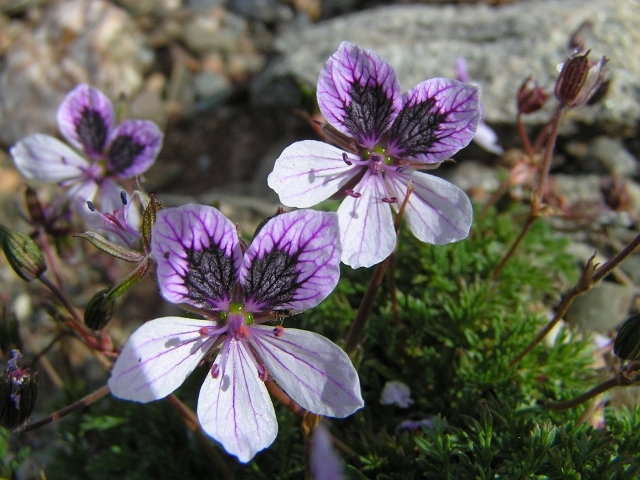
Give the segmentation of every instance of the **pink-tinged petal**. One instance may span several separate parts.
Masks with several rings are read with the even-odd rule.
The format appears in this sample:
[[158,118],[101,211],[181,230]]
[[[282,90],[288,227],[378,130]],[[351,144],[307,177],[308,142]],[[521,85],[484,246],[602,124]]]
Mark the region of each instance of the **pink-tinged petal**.
[[113,395],[124,400],[131,400],[144,403],[163,398],[179,387],[207,353],[217,336],[201,336],[200,329],[214,326],[214,322],[176,317],[165,317],[146,322],[131,335],[115,363],[108,381],[108,385]]
[[340,460],[337,453],[333,447],[332,438],[326,426],[321,422],[315,427],[313,431],[311,451],[311,467],[314,480],[341,480],[345,478],[342,472]]
[[78,203],[82,205],[82,209],[86,206],[86,202],[94,200],[98,191],[98,184],[91,178],[71,183],[67,191],[67,197],[72,200],[74,204]]
[[410,197],[404,216],[411,230],[417,238],[424,242],[440,245],[462,240],[468,236],[473,216],[471,202],[463,190],[447,181],[438,177],[415,171],[407,171],[400,174],[389,175],[388,178],[396,195],[401,201],[406,197],[407,185],[410,181],[415,188]]
[[308,331],[286,328],[276,334],[273,327],[259,326],[255,325],[250,327],[251,333],[250,342],[265,365],[268,373],[291,398],[303,408],[320,415],[342,418],[350,415],[364,405],[358,375],[348,355],[334,343],[322,336]]
[[259,377],[255,359],[245,343],[231,339],[225,343],[213,366],[212,371],[206,378],[200,391],[197,407],[197,416],[204,431],[223,445],[227,452],[238,457],[242,463],[249,462],[257,452],[267,447],[275,440],[278,428],[274,408],[264,383]]
[[43,134],[32,134],[19,141],[10,149],[15,165],[22,175],[29,179],[45,182],[56,183],[81,178],[90,164],[64,143],[53,137]]
[[368,171],[354,189],[361,196],[357,198],[348,196],[344,199],[338,210],[342,247],[342,262],[354,268],[368,267],[379,263],[390,255],[395,248],[396,238],[390,206],[381,199],[387,196],[382,178]]
[[477,124],[477,129],[473,141],[486,151],[497,155],[501,155],[504,153],[504,149],[497,143],[498,137],[494,130],[490,128],[487,124],[482,121]]
[[127,179],[145,172],[154,163],[162,145],[163,134],[154,122],[145,120],[127,120],[116,127],[108,139],[107,156],[108,170],[109,174],[114,175],[121,179]]
[[268,310],[291,309],[301,311],[316,306],[332,292],[339,280],[341,249],[337,214],[330,212],[319,212],[311,210],[299,210],[279,215],[271,219],[262,227],[245,252],[240,274],[240,279],[245,291],[247,310],[254,312]]
[[342,42],[337,51],[328,59],[320,73],[317,88],[317,97],[320,110],[330,124],[343,133],[358,139],[364,147],[373,148],[382,135],[389,127],[402,107],[402,99],[400,87],[397,77],[392,67],[373,51],[367,50],[348,42]]
[[99,158],[102,154],[114,122],[114,111],[110,100],[101,92],[95,88],[85,84],[80,84],[67,95],[59,107],[57,113],[57,120],[60,132],[72,145],[79,149],[83,149],[91,158]]
[[282,204],[290,207],[307,208],[327,199],[342,189],[360,170],[358,166],[349,165],[343,161],[342,157],[345,152],[335,147],[319,141],[301,141],[293,144],[285,149],[275,163],[274,169],[268,176],[268,186],[278,194]]
[[175,208],[169,208],[158,212],[157,219],[152,231],[151,252],[157,263],[157,279],[162,296],[168,301],[174,303],[185,303],[204,309],[226,309],[230,300],[232,290],[237,281],[237,275],[242,255],[235,225],[215,208],[202,205],[188,204]]
[[403,108],[395,120],[388,133],[389,137],[388,154],[394,157],[411,158],[428,163],[438,163],[448,158],[467,145],[473,139],[480,116],[478,104],[478,88],[472,85],[445,78],[434,78],[421,83],[403,95]]

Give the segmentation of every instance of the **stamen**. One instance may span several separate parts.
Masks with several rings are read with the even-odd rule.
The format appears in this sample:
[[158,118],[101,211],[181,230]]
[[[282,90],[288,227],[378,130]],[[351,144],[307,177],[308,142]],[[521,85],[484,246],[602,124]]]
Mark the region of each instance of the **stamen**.
[[404,163],[404,164],[396,168],[396,172],[401,173],[402,173],[408,169],[410,165],[409,163]]
[[128,202],[126,193],[125,191],[121,191],[120,193],[120,197],[123,205],[127,205]]
[[87,205],[89,209],[93,212],[97,211],[96,210],[96,209],[92,202],[91,201],[87,201]]
[[391,204],[396,203],[398,202],[398,198],[396,197],[387,198],[389,197],[383,197],[382,200],[383,202]]
[[350,166],[354,163],[350,161],[349,162],[348,156],[346,152],[343,152],[342,155],[343,161],[349,166]]
[[268,379],[268,372],[265,365],[263,364],[259,364],[258,367],[258,375],[260,379],[265,383]]
[[284,327],[281,326],[281,325],[277,325],[279,326],[274,327],[273,332],[275,337],[279,338],[280,337],[284,334]]
[[214,363],[211,368],[210,373],[213,379],[217,379],[219,377],[220,373],[219,365]]
[[344,192],[345,194],[354,198],[360,198],[362,194],[351,189],[345,189]]
[[215,327],[207,326],[203,327],[202,326],[199,330],[199,333],[201,337],[207,337],[211,335],[215,330]]

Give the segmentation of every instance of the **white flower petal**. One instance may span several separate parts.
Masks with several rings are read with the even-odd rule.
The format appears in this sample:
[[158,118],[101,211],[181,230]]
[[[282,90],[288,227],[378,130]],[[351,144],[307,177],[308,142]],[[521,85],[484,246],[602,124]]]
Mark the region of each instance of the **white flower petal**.
[[285,149],[275,163],[274,169],[268,177],[268,185],[279,195],[281,203],[286,206],[304,208],[313,206],[333,195],[346,185],[350,179],[359,172],[360,167],[347,165],[342,159],[343,151],[326,143],[315,141],[301,141],[293,144]]
[[504,153],[504,149],[498,144],[498,137],[494,130],[481,120],[478,124],[476,132],[472,140],[485,150],[496,155],[501,155]]
[[98,190],[98,185],[94,180],[89,178],[70,184],[66,193],[68,198],[70,198],[77,205],[79,204],[82,208],[86,207],[86,202],[94,200]]
[[33,134],[22,139],[11,148],[10,152],[17,168],[26,178],[45,182],[55,183],[81,177],[84,169],[88,167],[89,163],[68,146],[54,137],[43,134]]
[[471,203],[464,191],[447,181],[438,177],[419,172],[409,170],[403,173],[396,173],[387,177],[400,203],[405,198],[409,181],[416,187],[411,195],[404,216],[411,230],[418,239],[424,242],[440,245],[462,240],[468,236],[473,214]]
[[302,407],[316,414],[342,418],[350,415],[364,405],[357,372],[348,356],[341,348],[321,335],[306,331],[287,328],[276,333],[273,327],[259,326],[250,327],[252,336],[250,342],[267,368],[268,372],[291,398]]
[[242,462],[249,462],[257,452],[269,446],[276,438],[278,427],[274,409],[264,382],[259,378],[256,364],[252,354],[243,342],[231,339],[226,342],[216,360],[212,371],[220,370],[216,379],[210,373],[206,378],[200,391],[197,408],[197,415],[204,431],[223,445],[227,452],[236,456]]
[[381,200],[386,194],[382,178],[367,171],[363,178],[354,189],[362,197],[354,198],[349,196],[345,198],[337,211],[339,218],[342,246],[342,262],[354,268],[369,267],[381,262],[391,254],[395,247],[396,238],[390,206]]
[[108,384],[113,395],[119,398],[143,403],[163,398],[178,388],[196,367],[217,337],[203,337],[200,333],[200,328],[215,326],[212,321],[195,320],[178,317],[163,317],[145,323],[132,334],[115,363]]

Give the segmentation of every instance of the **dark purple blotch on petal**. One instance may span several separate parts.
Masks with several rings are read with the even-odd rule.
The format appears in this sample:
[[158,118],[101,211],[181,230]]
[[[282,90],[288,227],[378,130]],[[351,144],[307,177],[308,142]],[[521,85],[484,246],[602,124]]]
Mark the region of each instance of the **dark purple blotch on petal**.
[[203,250],[196,250],[192,248],[186,248],[188,267],[184,281],[188,291],[187,296],[196,303],[203,305],[210,305],[217,307],[218,303],[231,297],[231,293],[236,282],[235,268],[232,257],[226,255],[224,251],[210,239],[210,247]]
[[[356,82],[352,86],[351,92],[352,102],[348,105],[344,105],[345,116],[344,123],[354,137],[364,141],[368,141],[376,142],[387,128],[393,107],[392,99],[388,98],[384,91],[382,86],[363,86]],[[365,145],[366,147],[370,148],[374,145]]]
[[300,288],[299,273],[297,269],[298,255],[291,255],[275,247],[262,258],[255,258],[248,272],[244,286],[246,298],[259,305],[262,310],[270,310],[292,301],[296,292]]
[[121,173],[127,170],[134,162],[137,156],[144,150],[145,146],[138,143],[134,140],[132,136],[126,135],[121,135],[114,139],[109,149],[108,155],[109,159],[109,173]]
[[101,114],[96,110],[86,107],[82,112],[76,123],[76,130],[79,138],[86,152],[90,154],[100,154],[103,152],[108,131],[108,127],[105,123]]
[[434,109],[436,102],[434,98],[430,98],[425,101],[402,109],[388,132],[390,145],[392,145],[395,155],[403,157],[411,157],[416,155],[429,153],[431,147],[439,141],[438,131],[439,125],[445,121],[447,115],[440,112]]

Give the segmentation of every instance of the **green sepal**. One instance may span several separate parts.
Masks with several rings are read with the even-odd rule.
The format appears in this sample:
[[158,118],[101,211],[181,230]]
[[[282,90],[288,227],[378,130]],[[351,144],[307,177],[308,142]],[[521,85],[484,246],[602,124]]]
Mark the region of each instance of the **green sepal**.
[[623,360],[636,360],[640,358],[640,314],[636,313],[627,319],[620,328],[615,339],[614,344],[613,351],[616,356]]
[[150,266],[149,256],[143,261],[119,283],[110,290],[106,296],[106,298],[112,301],[128,291],[140,281],[148,271]]
[[74,236],[86,239],[88,241],[94,246],[100,250],[122,260],[133,263],[138,263],[145,259],[145,254],[131,249],[110,241],[100,235],[93,232],[87,232],[76,234]]
[[87,327],[95,331],[103,329],[109,322],[112,316],[115,306],[115,300],[108,298],[109,289],[107,288],[99,291],[91,298],[84,312],[84,322]]
[[143,212],[142,219],[141,231],[143,247],[147,253],[150,251],[150,245],[153,225],[155,224],[156,220],[157,212],[163,208],[162,203],[156,201],[153,195],[150,195],[149,200]]
[[21,232],[0,225],[0,232],[2,247],[9,263],[16,273],[23,279],[28,282],[40,276],[46,269],[46,264],[42,252],[33,240],[27,235]]

